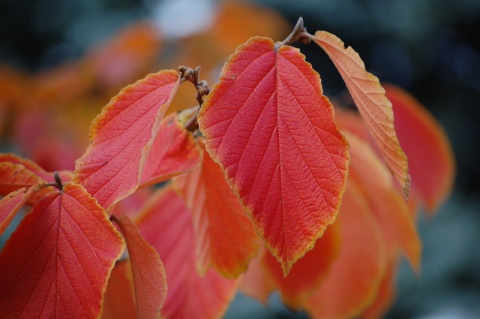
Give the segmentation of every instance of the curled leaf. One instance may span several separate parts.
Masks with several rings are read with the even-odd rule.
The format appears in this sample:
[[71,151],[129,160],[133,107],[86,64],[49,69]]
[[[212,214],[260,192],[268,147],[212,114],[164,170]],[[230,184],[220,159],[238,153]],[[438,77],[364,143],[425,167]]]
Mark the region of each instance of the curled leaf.
[[369,131],[382,153],[392,173],[398,181],[403,189],[405,197],[408,198],[411,180],[408,169],[407,157],[401,147],[396,134],[394,126],[394,116],[392,108],[392,104],[385,95],[385,91],[381,85],[377,77],[366,71],[365,66],[359,55],[351,47],[345,48],[344,44],[339,38],[332,34],[325,31],[317,31],[314,36],[308,34],[308,37],[320,46],[328,55],[336,67],[343,79],[366,124]]

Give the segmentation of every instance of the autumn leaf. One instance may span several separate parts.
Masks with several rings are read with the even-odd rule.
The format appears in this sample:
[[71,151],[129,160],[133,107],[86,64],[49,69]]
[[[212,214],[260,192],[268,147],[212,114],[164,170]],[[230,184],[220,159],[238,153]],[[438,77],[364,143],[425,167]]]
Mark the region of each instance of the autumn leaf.
[[131,269],[129,263],[126,261],[117,262],[108,280],[107,288],[104,294],[103,299],[102,319],[133,318],[136,316],[136,309],[134,301],[133,292],[132,294]]
[[318,289],[329,274],[332,266],[339,253],[341,241],[340,234],[338,227],[329,227],[321,238],[318,239],[313,249],[307,252],[303,258],[298,261],[289,273],[287,277],[284,277],[279,265],[269,253],[264,254],[264,258],[265,268],[273,279],[280,293],[282,299],[288,307],[299,310],[302,309],[306,299]]
[[389,254],[395,257],[400,249],[404,252],[413,269],[418,271],[420,267],[421,249],[421,241],[417,232],[415,222],[409,212],[409,207],[400,194],[394,187],[391,176],[386,168],[378,157],[368,143],[351,134],[344,133],[350,142],[350,154],[352,159],[350,169],[349,179],[358,186],[359,191],[367,201],[372,212],[380,226],[383,232],[386,245]]
[[0,200],[0,237],[9,225],[15,216],[18,211],[20,210],[30,197],[34,190],[35,186],[28,189],[26,188],[22,188],[9,194]]
[[[27,170],[31,172],[38,177],[47,182],[55,182],[54,177],[54,172],[49,172],[44,169],[36,163],[28,159],[17,156],[11,153],[0,154],[0,163],[4,162],[8,162],[10,163],[23,165]],[[73,176],[71,171],[63,170],[58,172],[59,176],[64,183],[71,181]]]
[[412,179],[412,186],[419,195],[425,204],[427,211],[431,213],[435,212],[443,201],[447,198],[451,191],[453,184],[455,172],[455,163],[452,148],[444,131],[440,125],[427,110],[413,97],[402,89],[392,85],[385,85],[386,95],[392,103],[395,114],[395,125],[398,137],[403,148],[409,159],[409,168]]
[[[251,222],[243,210],[238,199],[232,192],[220,167],[211,159],[209,155],[202,152],[203,159],[201,166],[175,179],[174,186],[185,199],[185,204],[192,214],[196,240],[196,255],[197,267],[200,274],[204,274],[211,265],[227,278],[235,278],[245,271],[251,259],[258,253],[258,240]],[[199,142],[200,147],[204,151],[204,144]]]
[[399,143],[394,126],[394,116],[391,103],[385,95],[385,91],[382,87],[377,77],[366,71],[365,66],[359,55],[351,47],[345,48],[344,44],[339,38],[332,34],[325,31],[317,31],[314,36],[307,34],[307,36],[321,47],[328,55],[340,73],[372,136],[382,153],[392,173],[398,181],[403,189],[405,197],[408,198],[411,180],[408,169],[408,165],[407,158]]
[[338,220],[332,227],[339,227],[341,242],[339,257],[333,262],[328,275],[320,287],[306,302],[306,309],[311,316],[318,318],[353,318],[365,310],[373,301],[378,291],[385,274],[387,257],[386,250],[381,231],[375,219],[369,210],[367,202],[362,197],[357,188],[349,182],[347,186]]
[[81,185],[69,183],[62,190],[49,194],[37,203],[11,236],[0,254],[0,318],[21,317],[33,318],[54,317],[79,317],[94,318],[101,314],[101,301],[108,277],[116,261],[124,249],[124,245],[120,235],[112,225],[104,211]]
[[157,250],[164,264],[168,283],[168,295],[162,310],[162,318],[219,318],[225,312],[237,289],[238,280],[229,280],[220,275],[215,269],[211,268],[202,277],[197,273],[195,259],[195,241],[193,223],[191,214],[185,206],[182,198],[177,195],[173,190],[168,187],[158,191],[147,204],[140,218],[136,223],[145,239]]
[[135,292],[136,307],[137,318],[158,318],[160,314],[160,310],[165,300],[167,292],[167,286],[165,272],[163,264],[154,248],[146,242],[136,227],[127,216],[124,215],[119,218],[113,218],[119,226],[122,232],[126,242],[133,275],[133,281]]
[[142,186],[147,186],[164,181],[191,169],[200,162],[200,151],[192,134],[186,130],[184,126],[177,120],[177,114],[173,113],[166,117],[161,123],[145,163],[142,175]]
[[386,273],[383,278],[378,291],[377,295],[374,300],[362,314],[359,318],[368,319],[382,318],[383,316],[388,310],[395,298],[395,291],[394,287],[395,283],[396,266],[397,260],[392,260],[388,263]]
[[84,155],[76,161],[76,168],[74,172],[74,181],[84,186],[91,195],[106,209],[135,191],[138,186],[144,161],[147,155],[152,142],[151,142],[176,89],[180,82],[178,72],[170,70],[150,75],[132,85],[125,88],[104,108],[102,112],[94,121],[90,130],[90,144]]
[[20,164],[16,164],[8,162],[0,162],[0,196],[5,196],[12,192],[16,191],[23,188],[29,188],[34,185],[36,185],[45,181],[41,178]]
[[333,107],[322,92],[319,76],[304,59],[298,49],[288,46],[275,45],[271,39],[257,37],[240,46],[224,68],[219,82],[208,96],[198,115],[200,128],[205,137],[206,148],[214,160],[220,164],[234,193],[238,196],[244,209],[251,217],[258,233],[264,240],[268,249],[281,263],[285,276],[296,261],[312,248],[316,240],[335,219],[338,211],[345,185],[348,161],[348,146],[333,120]]

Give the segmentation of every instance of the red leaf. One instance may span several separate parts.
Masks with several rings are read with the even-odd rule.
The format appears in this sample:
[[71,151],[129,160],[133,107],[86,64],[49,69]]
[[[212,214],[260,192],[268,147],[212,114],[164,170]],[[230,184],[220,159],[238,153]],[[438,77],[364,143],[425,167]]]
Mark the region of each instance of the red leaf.
[[133,274],[133,279],[137,309],[137,318],[158,318],[160,314],[160,310],[165,300],[167,292],[167,286],[163,264],[154,248],[146,242],[136,227],[127,216],[123,216],[115,219],[123,234],[126,242]]
[[236,292],[237,286],[237,280],[228,280],[224,278],[213,269],[208,270],[203,277],[196,272],[194,232],[191,214],[184,205],[183,200],[170,188],[160,190],[152,199],[146,207],[137,225],[146,240],[156,248],[164,264],[169,288],[167,298],[162,310],[162,318],[214,318],[221,317]]
[[272,40],[265,38],[253,38],[237,50],[222,71],[220,83],[215,86],[202,107],[198,119],[200,128],[206,139],[207,149],[214,160],[220,164],[232,189],[239,197],[244,208],[251,217],[258,232],[265,241],[266,246],[281,263],[285,276],[294,263],[313,247],[316,240],[334,220],[338,211],[345,185],[348,160],[348,145],[334,123],[332,105],[322,93],[319,76],[304,59],[299,50],[288,46],[276,47]]
[[[250,260],[258,253],[258,240],[251,222],[249,218],[243,211],[238,199],[232,192],[220,167],[207,155],[202,154],[203,160],[200,167],[184,175],[180,176],[174,180],[175,188],[179,190],[185,199],[186,206],[192,212],[196,241],[196,255],[197,267],[200,273],[204,274],[210,266],[215,267],[224,276],[230,278],[237,277],[246,270]],[[204,144],[199,141],[200,146],[204,151]]]
[[110,222],[104,210],[96,202],[80,185],[66,184],[62,192],[50,193],[36,204],[31,212],[26,216],[7,242],[5,247],[0,254],[0,318],[20,317],[33,318],[55,317],[60,318],[97,317],[101,312],[101,299],[111,270],[124,248],[120,235]]
[[306,308],[313,317],[320,318],[352,318],[363,312],[376,296],[385,273],[387,257],[382,235],[379,227],[368,208],[367,204],[353,184],[349,183],[346,190],[338,220],[332,227],[339,227],[341,238],[341,244],[339,256],[334,262],[326,279],[321,286],[307,301]]
[[138,185],[144,161],[151,145],[151,141],[180,82],[177,72],[170,70],[152,74],[130,86],[125,88],[104,108],[102,112],[93,122],[90,131],[90,138],[91,142],[86,152],[76,163],[76,168],[74,172],[74,181],[84,186],[91,195],[106,209],[135,191]]
[[287,277],[283,277],[283,273],[274,258],[268,252],[264,256],[264,260],[267,271],[274,280],[280,292],[282,299],[289,308],[296,309],[301,309],[309,296],[316,291],[328,275],[331,268],[339,253],[341,240],[338,228],[334,227],[329,227],[321,238],[318,239],[313,249],[307,252],[303,258],[298,261],[289,273]]
[[136,310],[132,291],[131,272],[128,261],[123,262],[117,262],[108,280],[108,284],[103,299],[102,319],[134,318],[136,315]]
[[401,195],[394,187],[391,176],[386,168],[367,142],[363,141],[355,136],[350,134],[346,135],[350,142],[350,153],[352,158],[349,177],[353,183],[357,185],[364,198],[368,201],[370,207],[383,232],[389,254],[396,258],[399,248],[404,251],[412,267],[416,270],[420,268],[421,248],[421,242],[417,232],[414,220],[410,214],[408,205],[403,199]]
[[444,130],[428,111],[416,100],[408,93],[397,87],[390,85],[385,86],[387,96],[392,102],[395,115],[395,125],[398,137],[403,148],[409,159],[409,163],[410,173],[412,177],[412,186],[420,195],[426,206],[427,210],[431,213],[437,210],[439,205],[443,202],[450,193],[453,185],[455,170],[454,158],[452,149]]
[[158,130],[154,141],[145,163],[142,175],[142,186],[150,185],[164,181],[172,177],[185,172],[191,169],[200,162],[200,152],[192,134],[186,130],[182,124],[178,121],[176,112],[166,117],[162,122]]
[[392,172],[402,187],[406,198],[408,197],[411,179],[408,170],[408,165],[407,158],[400,145],[394,127],[394,117],[391,102],[385,97],[385,92],[376,76],[366,71],[365,66],[358,54],[351,47],[345,48],[343,43],[338,37],[325,31],[316,31],[315,36],[307,35],[326,52],[340,73],[372,136],[379,147],[386,161]]
[[383,318],[389,307],[395,299],[395,294],[394,285],[396,270],[396,259],[388,264],[386,273],[383,278],[378,292],[373,303],[368,306],[361,316],[361,318],[368,319]]
[[24,188],[20,189],[9,194],[0,200],[0,237],[5,230],[11,222],[16,214],[23,206],[29,198],[34,190],[34,187],[28,189]]
[[[20,157],[10,153],[5,154],[0,154],[0,162],[8,162],[16,164],[20,164],[24,166],[28,170],[37,176],[44,180],[48,182],[54,182],[54,177],[53,172],[49,172],[45,170],[34,162],[30,160]],[[72,172],[68,171],[59,171],[58,173],[63,182],[66,183],[72,180]]]
[[24,188],[30,188],[30,187],[40,183],[45,182],[44,180],[20,164],[16,164],[8,162],[0,162],[0,196],[5,196],[10,193],[18,190]]

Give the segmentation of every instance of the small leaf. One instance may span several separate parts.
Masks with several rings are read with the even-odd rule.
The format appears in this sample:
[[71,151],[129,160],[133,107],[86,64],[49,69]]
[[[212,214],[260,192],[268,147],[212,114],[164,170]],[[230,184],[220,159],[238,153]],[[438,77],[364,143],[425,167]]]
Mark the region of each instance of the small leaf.
[[79,185],[70,183],[65,185],[62,192],[57,191],[49,194],[37,203],[32,210],[23,220],[7,242],[0,255],[0,318],[20,317],[33,318],[72,318],[81,316],[91,318],[99,316],[101,312],[101,301],[108,277],[116,261],[124,249],[124,245],[120,235],[112,225],[104,211],[88,193]]
[[34,190],[34,186],[30,188],[22,188],[9,194],[0,200],[0,237],[11,222],[18,211],[20,210],[30,197]]
[[327,277],[319,289],[307,300],[306,309],[312,317],[321,318],[353,318],[363,312],[374,299],[378,291],[386,270],[387,255],[381,231],[370,211],[367,204],[353,184],[349,182],[347,186],[338,220],[332,227],[339,227],[341,242],[339,256],[334,262]]
[[[251,259],[258,253],[258,240],[251,222],[249,218],[243,211],[238,199],[232,192],[220,167],[211,159],[209,155],[202,152],[202,162],[200,167],[176,178],[173,185],[183,195],[187,207],[192,213],[196,239],[196,255],[197,267],[200,274],[204,274],[211,265],[227,278],[237,277],[246,270]],[[204,144],[199,142],[200,147],[204,151]]]
[[288,46],[277,47],[270,39],[257,37],[240,46],[223,69],[220,81],[208,96],[200,111],[198,119],[208,151],[214,160],[220,164],[232,189],[238,196],[244,209],[251,217],[259,235],[264,239],[266,246],[281,263],[285,276],[296,261],[312,248],[317,238],[321,237],[327,226],[335,220],[345,186],[348,161],[348,146],[333,120],[333,108],[328,99],[323,95],[319,76],[304,59],[298,49]]
[[394,118],[392,105],[385,95],[385,91],[382,87],[377,77],[366,71],[365,66],[359,55],[351,47],[345,48],[343,43],[339,38],[332,34],[325,31],[316,31],[315,36],[307,35],[326,52],[340,73],[372,136],[379,147],[389,167],[403,189],[406,198],[408,197],[411,180],[408,170],[408,165],[407,158],[400,145],[394,127]]
[[361,140],[354,135],[345,133],[350,143],[350,152],[352,160],[350,168],[349,180],[357,185],[360,191],[369,204],[370,208],[381,228],[383,233],[388,252],[395,260],[400,248],[405,253],[412,268],[418,271],[420,267],[421,249],[421,241],[417,232],[414,220],[410,214],[408,205],[403,199],[400,193],[394,187],[391,176],[386,168],[367,142]]
[[42,183],[46,182],[31,171],[25,168],[25,166],[8,162],[0,162],[0,196],[5,196],[12,192],[16,191],[23,188],[31,188],[29,187]]
[[142,186],[147,186],[164,181],[189,170],[196,166],[200,161],[200,152],[192,134],[186,130],[184,126],[178,121],[176,112],[166,117],[161,123],[150,151],[146,160],[142,174]]
[[441,126],[425,108],[413,97],[403,90],[392,85],[385,86],[387,96],[392,103],[395,114],[395,125],[398,137],[403,148],[409,159],[409,167],[412,178],[412,186],[419,195],[426,206],[428,212],[432,213],[437,210],[440,205],[451,192],[454,180],[455,172],[455,162],[453,152],[447,136]]
[[275,284],[279,289],[283,302],[290,308],[298,310],[302,308],[306,299],[318,289],[329,274],[331,268],[339,253],[341,240],[339,231],[337,227],[329,227],[321,238],[318,239],[313,249],[307,252],[303,258],[298,261],[289,273],[285,278],[279,266],[269,252],[264,255],[265,267],[274,280]]
[[76,168],[74,172],[74,181],[84,186],[91,195],[106,209],[135,191],[138,186],[144,161],[151,146],[151,142],[180,82],[176,71],[169,70],[150,75],[132,85],[125,88],[116,96],[110,102],[92,124],[90,131],[90,144],[85,154],[76,161]]
[[182,198],[168,187],[157,192],[146,206],[137,224],[143,236],[158,252],[164,264],[169,288],[167,298],[162,309],[162,318],[219,318],[225,312],[237,289],[238,280],[227,280],[212,268],[206,272],[204,276],[200,276],[196,271],[195,254],[195,244],[193,224],[191,214],[185,206]]
[[[54,172],[49,172],[45,170],[34,162],[30,160],[20,157],[10,153],[6,154],[0,154],[0,162],[9,162],[15,164],[20,164],[24,166],[28,170],[45,181],[50,182],[54,182]],[[66,183],[72,180],[72,172],[63,170],[58,172],[59,175],[63,182]]]
[[128,261],[117,262],[108,280],[107,288],[104,294],[103,299],[102,319],[133,318],[136,316],[136,309],[132,290],[131,271]]
[[123,216],[115,219],[123,234],[126,242],[133,274],[133,280],[135,291],[136,308],[137,318],[158,318],[160,314],[160,310],[165,300],[167,292],[167,286],[164,266],[158,254],[152,246],[146,242],[136,227],[127,216]]

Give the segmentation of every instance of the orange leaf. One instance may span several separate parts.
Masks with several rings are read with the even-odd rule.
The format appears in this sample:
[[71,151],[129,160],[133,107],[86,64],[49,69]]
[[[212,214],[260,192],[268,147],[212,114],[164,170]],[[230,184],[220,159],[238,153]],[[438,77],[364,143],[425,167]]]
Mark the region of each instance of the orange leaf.
[[439,205],[444,201],[451,191],[454,179],[455,171],[455,166],[452,148],[443,129],[428,111],[416,100],[409,94],[400,88],[390,85],[385,85],[386,94],[392,103],[395,114],[395,125],[398,137],[403,148],[409,159],[409,163],[410,173],[412,177],[412,186],[417,191],[424,202],[428,211],[432,213],[437,210]]
[[288,46],[276,46],[271,39],[256,37],[240,47],[223,69],[220,81],[207,97],[198,117],[200,128],[206,139],[207,150],[215,161],[220,164],[233,191],[238,195],[245,210],[250,215],[257,230],[274,256],[279,260],[286,275],[294,263],[312,248],[317,238],[321,237],[327,226],[335,220],[345,186],[348,160],[348,146],[333,120],[333,107],[322,92],[319,76],[304,59],[298,49]]
[[142,175],[142,186],[150,185],[164,181],[172,177],[185,172],[192,168],[200,162],[200,152],[192,134],[186,130],[184,126],[178,121],[177,114],[173,113],[166,117],[161,123],[152,146],[145,163]]
[[380,84],[378,78],[372,74],[366,71],[365,66],[358,54],[351,47],[345,48],[343,43],[338,37],[325,31],[316,31],[315,36],[309,35],[307,36],[319,45],[328,55],[340,73],[372,136],[379,147],[385,159],[393,174],[402,187],[406,198],[408,197],[411,179],[408,170],[408,165],[407,158],[400,145],[394,127],[394,117],[392,109],[392,105],[385,95],[385,91]]
[[273,278],[280,292],[282,299],[288,307],[295,309],[301,309],[305,301],[322,283],[328,275],[331,267],[339,253],[341,238],[337,227],[329,227],[321,238],[318,239],[313,249],[307,252],[303,258],[298,261],[289,273],[287,277],[283,277],[283,273],[271,254],[267,253],[264,256],[264,260],[267,270]]
[[[186,206],[192,213],[196,239],[196,255],[197,267],[200,274],[204,274],[211,265],[224,276],[228,278],[238,277],[241,273],[245,271],[251,259],[258,253],[258,240],[251,222],[249,218],[243,211],[238,199],[231,191],[219,166],[206,154],[202,154],[203,160],[200,167],[176,178],[174,182],[175,188],[179,190],[185,199]],[[204,151],[204,144],[199,141],[200,146]]]
[[193,223],[191,214],[184,205],[182,198],[169,188],[161,190],[151,198],[137,224],[144,237],[158,252],[164,264],[168,282],[168,295],[162,310],[162,318],[214,318],[221,317],[226,310],[237,289],[237,280],[228,280],[224,278],[213,269],[208,270],[203,277],[196,272],[195,257],[195,244]]
[[388,264],[386,273],[382,281],[377,295],[373,303],[369,305],[367,309],[363,313],[360,317],[365,319],[369,318],[373,319],[378,318],[382,318],[387,311],[389,307],[395,299],[395,294],[394,285],[396,270],[396,259]]
[[120,235],[109,221],[105,212],[87,192],[79,185],[69,183],[60,191],[50,193],[37,203],[32,210],[23,220],[7,242],[0,255],[0,318],[20,317],[33,318],[57,317],[70,318],[81,316],[91,318],[101,315],[101,299],[106,286],[108,276],[124,248]]
[[124,236],[126,242],[133,274],[133,280],[135,291],[136,308],[137,318],[159,318],[160,310],[165,300],[167,291],[167,287],[164,266],[158,254],[152,246],[146,242],[136,227],[127,216],[124,215],[119,218],[114,219],[119,226]]
[[371,210],[382,229],[389,254],[396,256],[398,249],[401,248],[405,253],[412,267],[416,270],[420,268],[421,248],[421,242],[416,229],[415,223],[409,212],[409,207],[400,194],[394,187],[391,176],[386,168],[367,142],[363,141],[355,136],[345,133],[350,143],[350,153],[352,158],[349,179],[359,187],[359,191],[369,203]]
[[9,194],[0,200],[0,237],[11,222],[16,214],[23,206],[29,198],[34,190],[34,186],[30,188],[22,188]]
[[100,205],[106,209],[110,206],[134,192],[138,186],[143,165],[156,131],[171,100],[180,82],[176,71],[170,70],[152,74],[130,86],[125,88],[104,108],[102,112],[94,121],[90,130],[90,137],[91,143],[83,156],[76,161],[76,168],[74,172],[74,181],[84,186],[91,195],[96,198]]
[[10,193],[23,188],[29,188],[34,185],[39,184],[45,181],[41,178],[20,164],[16,164],[8,162],[0,162],[0,196],[5,196]]
[[132,290],[132,285],[131,278],[129,277],[127,272],[132,272],[127,261],[123,262],[117,262],[111,273],[111,274],[108,280],[107,288],[103,297],[103,309],[101,318],[104,319],[131,318],[135,318],[136,312]]
[[386,263],[387,257],[382,235],[379,227],[369,210],[368,205],[361,196],[355,186],[349,182],[346,190],[338,220],[332,227],[339,227],[341,242],[339,256],[330,268],[330,272],[318,291],[309,298],[306,304],[306,308],[311,315],[317,318],[352,318],[359,314],[374,300],[386,270]]

